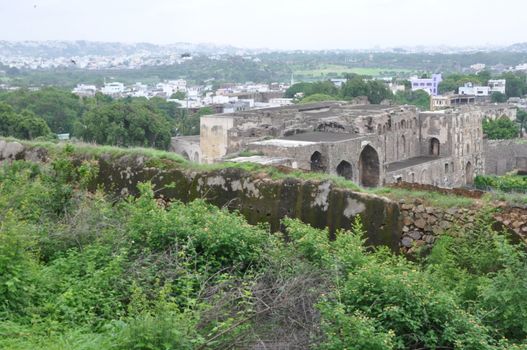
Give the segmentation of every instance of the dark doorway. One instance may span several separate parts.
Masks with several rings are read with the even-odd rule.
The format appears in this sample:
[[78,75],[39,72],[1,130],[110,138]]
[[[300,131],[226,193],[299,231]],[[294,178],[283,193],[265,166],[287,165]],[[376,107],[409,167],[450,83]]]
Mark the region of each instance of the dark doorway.
[[438,139],[436,138],[432,138],[430,142],[430,155],[435,156],[439,156],[440,154],[440,143]]
[[325,163],[321,153],[317,151],[315,151],[312,155],[310,159],[310,165],[311,171],[318,172],[324,172],[326,171],[326,167],[324,163]]
[[350,163],[346,161],[341,161],[338,165],[336,170],[338,175],[343,177],[351,181],[353,173],[352,172],[352,167]]
[[361,185],[365,187],[375,187],[379,185],[380,173],[380,167],[378,154],[376,150],[371,146],[367,145],[362,151],[360,155],[359,162],[359,166]]

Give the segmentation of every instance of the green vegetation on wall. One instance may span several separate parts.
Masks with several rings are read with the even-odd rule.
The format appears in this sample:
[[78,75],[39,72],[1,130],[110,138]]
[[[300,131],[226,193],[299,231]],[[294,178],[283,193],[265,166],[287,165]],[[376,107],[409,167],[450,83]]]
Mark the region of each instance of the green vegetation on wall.
[[527,176],[513,175],[496,176],[492,175],[479,175],[475,177],[474,183],[476,187],[485,190],[497,190],[505,192],[514,192],[527,193]]
[[527,309],[526,275],[527,259],[523,246],[511,245],[505,236],[493,230],[487,214],[483,212],[473,230],[456,227],[440,237],[431,253],[412,262],[381,247],[374,249],[364,246],[362,224],[358,218],[351,230],[338,232],[334,241],[328,241],[329,231],[315,229],[291,218],[284,221],[288,239],[270,233],[266,226],[250,226],[239,214],[214,207],[200,200],[187,204],[176,202],[168,204],[155,198],[150,184],[141,184],[138,198],[109,198],[103,192],[89,193],[85,188],[99,171],[97,163],[87,158],[80,164],[72,157],[72,147],[66,147],[48,165],[40,165],[20,160],[0,167],[0,349],[219,349],[235,345],[243,349],[263,341],[315,349],[501,349],[525,349],[527,313],[517,311]]

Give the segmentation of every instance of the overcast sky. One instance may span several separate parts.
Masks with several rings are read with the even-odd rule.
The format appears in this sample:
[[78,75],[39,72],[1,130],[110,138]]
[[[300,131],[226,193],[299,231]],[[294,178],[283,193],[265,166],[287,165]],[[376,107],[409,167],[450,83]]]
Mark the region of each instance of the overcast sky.
[[182,42],[228,44],[241,47],[288,49],[322,49],[341,48],[346,49],[397,46],[436,45],[467,46],[493,44],[508,44],[527,41],[527,0],[257,0],[4,0],[0,0],[0,40],[78,40],[167,43]]

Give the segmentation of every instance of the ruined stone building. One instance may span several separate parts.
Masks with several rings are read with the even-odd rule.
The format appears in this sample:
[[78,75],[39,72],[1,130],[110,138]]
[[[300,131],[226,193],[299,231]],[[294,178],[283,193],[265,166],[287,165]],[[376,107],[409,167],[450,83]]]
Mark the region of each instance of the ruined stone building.
[[[174,138],[171,148],[191,160],[210,163],[228,159],[235,161],[251,161],[266,164],[281,164],[295,168],[328,173],[342,176],[366,187],[373,187],[399,181],[413,182],[448,187],[455,187],[471,184],[475,175],[485,173],[485,160],[483,144],[482,118],[515,117],[515,109],[500,105],[470,105],[430,112],[421,112],[412,106],[357,105],[333,102],[246,111],[237,113],[206,116],[201,118],[199,143],[196,137]],[[239,157],[241,151],[251,152],[254,156]]]

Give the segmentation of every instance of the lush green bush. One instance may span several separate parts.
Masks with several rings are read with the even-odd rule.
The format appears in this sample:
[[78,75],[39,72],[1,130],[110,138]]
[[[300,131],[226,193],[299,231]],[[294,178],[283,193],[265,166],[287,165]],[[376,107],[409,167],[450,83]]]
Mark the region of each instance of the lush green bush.
[[317,102],[334,101],[338,99],[337,97],[324,94],[316,93],[318,94],[313,94],[306,97],[300,100],[300,104],[314,103]]
[[0,167],[0,349],[191,349],[224,348],[237,344],[242,349],[261,340],[290,334],[306,348],[333,349],[526,349],[527,321],[526,255],[523,246],[510,244],[506,236],[493,230],[487,214],[476,220],[472,228],[456,227],[440,237],[429,255],[412,262],[383,248],[372,248],[365,245],[363,228],[358,217],[350,231],[338,231],[334,241],[329,241],[329,231],[316,229],[293,219],[284,219],[285,237],[271,235],[265,226],[251,226],[238,214],[214,207],[200,200],[186,204],[175,202],[167,204],[156,199],[151,184],[141,184],[139,197],[110,198],[102,192],[90,193],[84,189],[98,167],[87,159],[82,163],[75,161],[72,148],[67,148],[46,166],[18,161]]
[[483,121],[483,126],[482,124],[484,134],[490,139],[494,140],[497,139],[512,139],[518,137],[519,133],[519,128],[517,124],[506,117],[503,117],[495,120],[491,120],[487,119]]
[[496,176],[492,175],[479,175],[475,177],[474,183],[476,187],[482,189],[486,190],[490,189],[499,190],[505,192],[520,192],[524,193],[527,192],[527,176],[513,175]]
[[40,137],[51,137],[51,132],[48,126],[44,120],[36,115],[32,112],[27,110],[17,113],[9,105],[0,102],[0,136],[9,136],[24,139],[34,139]]

